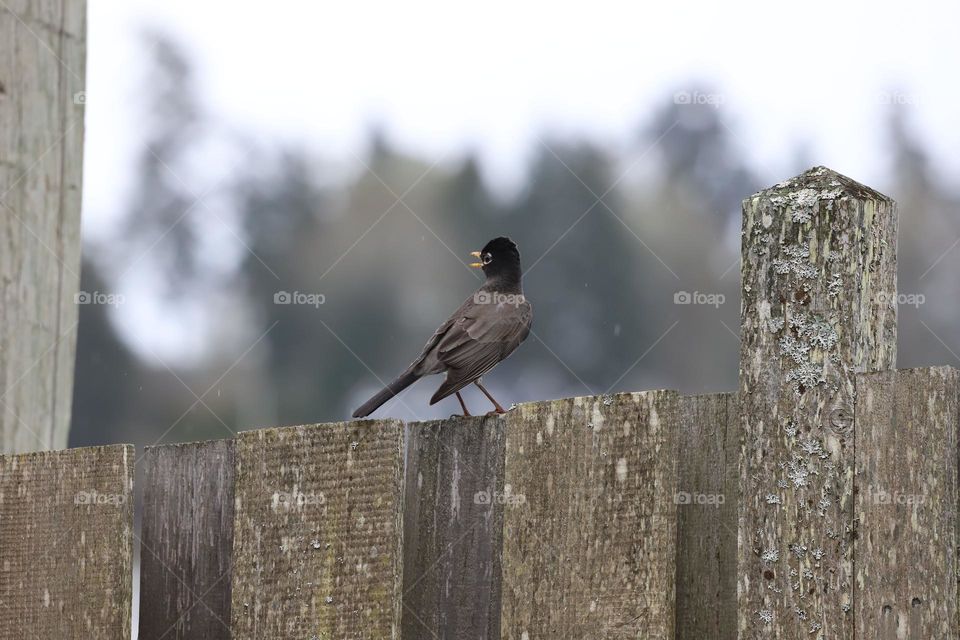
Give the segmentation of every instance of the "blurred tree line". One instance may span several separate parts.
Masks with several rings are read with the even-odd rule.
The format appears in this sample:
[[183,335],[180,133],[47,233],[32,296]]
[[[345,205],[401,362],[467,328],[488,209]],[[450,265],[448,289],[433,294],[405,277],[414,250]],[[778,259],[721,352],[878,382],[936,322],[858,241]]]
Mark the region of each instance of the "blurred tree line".
[[[788,175],[751,169],[724,106],[676,104],[671,95],[639,123],[633,140],[615,150],[584,140],[544,138],[538,141],[522,189],[508,198],[487,188],[474,154],[435,163],[402,153],[375,130],[353,172],[328,164],[303,147],[264,145],[248,134],[227,129],[204,110],[189,63],[173,42],[162,38],[153,49],[143,143],[134,187],[122,223],[85,244],[81,290],[122,293],[127,303],[117,307],[81,306],[71,446],[118,442],[146,444],[227,437],[234,431],[266,426],[340,420],[415,357],[433,330],[479,283],[467,255],[496,235],[510,235],[520,244],[525,270],[524,290],[534,306],[534,334],[485,381],[495,396],[507,403],[566,396],[667,387],[690,393],[735,389],[738,366],[740,201],[751,193],[817,163],[794,150]],[[959,364],[960,328],[955,320],[956,279],[950,277],[960,262],[957,186],[937,179],[904,111],[892,109],[886,130],[892,181],[875,186],[900,202],[900,290],[925,296],[924,305],[900,307],[900,366]],[[429,408],[427,400],[440,381],[424,380],[387,405],[383,413],[411,419],[446,416],[458,409],[454,400]],[[715,306],[675,304],[680,292],[720,294],[724,302]],[[279,304],[285,293],[311,295],[323,304]],[[486,399],[470,390],[466,402],[477,411],[488,410]],[[170,349],[150,347],[159,334]]]

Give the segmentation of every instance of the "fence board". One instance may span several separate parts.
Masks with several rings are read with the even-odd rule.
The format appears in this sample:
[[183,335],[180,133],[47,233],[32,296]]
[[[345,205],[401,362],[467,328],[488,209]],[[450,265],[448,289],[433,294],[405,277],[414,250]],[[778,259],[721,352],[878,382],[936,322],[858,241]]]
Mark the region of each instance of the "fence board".
[[6,0],[0,4],[0,248],[0,454],[66,448],[72,408],[78,313],[75,297],[79,289],[84,100],[75,98],[85,89],[86,55],[86,0]]
[[63,638],[130,638],[131,622],[132,516],[133,448],[130,444],[4,456],[0,456],[0,638],[8,640]]
[[883,195],[821,166],[743,201],[740,399],[742,438],[738,568],[739,626],[742,637],[851,639],[853,631],[852,600],[853,481],[854,465],[852,410],[855,402],[854,373],[894,368],[896,341],[896,216],[894,203]]
[[735,640],[737,636],[736,618],[737,502],[739,467],[738,412],[734,393],[680,397],[678,479],[676,621],[677,640]]
[[242,432],[236,442],[236,496],[232,588],[232,628],[234,640],[270,638],[313,638],[324,640],[395,638],[399,635],[401,591],[403,425],[397,420],[340,423]]
[[666,390],[588,398],[578,398],[521,405],[508,415],[504,491],[525,499],[522,503],[504,505],[502,636],[507,639],[640,637],[654,640],[673,638],[674,620],[676,529],[677,394]]
[[404,521],[404,608],[402,621],[403,637],[408,640],[423,638],[469,638],[473,640],[500,638],[500,557],[503,505],[496,500],[503,492],[503,469],[506,419],[475,417],[408,424]]
[[139,640],[228,640],[230,636],[230,567],[233,543],[234,509],[234,443],[231,439],[147,448],[142,459],[145,485],[141,543],[141,576]]
[[960,376],[956,370],[944,367],[857,376],[857,487],[855,506],[859,529],[856,544],[856,638],[875,640],[897,640],[901,638],[957,638],[957,518],[958,420],[960,416]]

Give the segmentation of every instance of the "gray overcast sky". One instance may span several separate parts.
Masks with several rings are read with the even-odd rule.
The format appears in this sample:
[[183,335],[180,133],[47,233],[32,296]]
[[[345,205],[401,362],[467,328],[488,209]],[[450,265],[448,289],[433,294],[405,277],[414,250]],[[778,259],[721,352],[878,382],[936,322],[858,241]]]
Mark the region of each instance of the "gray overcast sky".
[[[355,166],[371,124],[383,125],[393,142],[432,161],[441,153],[454,160],[470,148],[480,153],[490,182],[508,191],[517,184],[539,134],[587,135],[615,148],[634,141],[638,126],[666,96],[704,82],[715,94],[700,98],[718,102],[748,162],[776,181],[789,176],[796,148],[804,146],[812,163],[824,164],[881,189],[885,188],[884,117],[890,101],[906,105],[912,125],[934,154],[934,166],[955,188],[960,182],[960,85],[956,82],[960,51],[960,2],[852,2],[628,3],[599,0],[574,6],[538,1],[473,4],[412,0],[401,3],[341,2],[242,2],[163,0],[89,1],[86,160],[84,170],[84,233],[96,238],[122,210],[129,189],[143,125],[142,93],[150,44],[143,38],[150,30],[168,32],[194,62],[205,108],[221,123],[267,140],[304,142],[323,157]],[[134,343],[147,338],[160,351],[196,349],[181,332],[141,331],[142,326],[153,326],[158,302],[130,300],[121,323]],[[209,176],[189,175],[192,188],[203,190],[230,170],[236,159],[213,160]],[[223,246],[243,250],[229,237]]]
[[427,0],[398,3],[344,2],[225,3],[170,0],[90,1],[86,190],[91,225],[114,208],[127,179],[131,148],[136,143],[137,92],[146,55],[140,36],[147,25],[168,30],[196,59],[200,84],[211,111],[228,122],[262,131],[267,138],[305,140],[332,158],[346,158],[362,144],[367,126],[377,121],[403,148],[429,156],[473,147],[482,154],[489,178],[509,188],[539,132],[587,133],[609,142],[625,141],[657,100],[700,79],[713,85],[751,162],[777,173],[798,143],[808,143],[816,160],[863,180],[877,180],[883,167],[879,129],[887,99],[909,104],[918,130],[936,151],[939,169],[956,172],[960,133],[958,82],[960,2],[632,3],[601,1],[561,6],[556,2],[489,2],[482,5]]
[[381,123],[401,147],[427,156],[473,148],[481,153],[493,184],[512,185],[538,133],[586,133],[612,143],[626,141],[657,100],[700,79],[713,85],[750,162],[780,176],[798,143],[809,144],[814,160],[865,181],[880,179],[884,165],[879,131],[887,99],[909,104],[914,125],[937,153],[936,166],[945,173],[958,171],[960,89],[958,85],[960,2],[628,3],[600,0],[571,6],[553,2],[489,2],[484,5],[417,0],[400,3],[342,2],[238,2],[162,0],[90,1],[87,122],[86,221],[94,227],[115,210],[129,177],[130,153],[137,141],[137,94],[146,52],[141,35],[149,25],[169,31],[193,56],[209,109],[225,122],[260,132],[267,138],[302,140],[334,159],[350,159],[371,123]]

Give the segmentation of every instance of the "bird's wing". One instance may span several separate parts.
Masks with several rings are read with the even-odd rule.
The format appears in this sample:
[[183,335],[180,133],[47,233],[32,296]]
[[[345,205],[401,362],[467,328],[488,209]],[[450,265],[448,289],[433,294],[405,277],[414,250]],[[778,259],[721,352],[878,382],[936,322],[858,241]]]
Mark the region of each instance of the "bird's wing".
[[470,314],[470,310],[475,303],[471,297],[463,303],[435,332],[427,342],[421,353],[410,366],[409,370],[416,371],[421,375],[439,373],[447,369],[447,365],[438,358],[437,347],[441,340],[446,339],[449,332],[456,327],[458,321]]
[[522,341],[529,331],[532,314],[528,303],[524,302],[518,305],[477,304],[465,310],[447,330],[436,345],[434,353],[438,360],[447,367],[447,378],[432,399],[432,403],[455,392],[482,376],[513,351]]
[[421,353],[415,361],[415,365],[417,363],[424,362],[431,354],[440,340],[445,337],[446,334],[454,324],[456,319],[456,314],[440,326],[426,343]]

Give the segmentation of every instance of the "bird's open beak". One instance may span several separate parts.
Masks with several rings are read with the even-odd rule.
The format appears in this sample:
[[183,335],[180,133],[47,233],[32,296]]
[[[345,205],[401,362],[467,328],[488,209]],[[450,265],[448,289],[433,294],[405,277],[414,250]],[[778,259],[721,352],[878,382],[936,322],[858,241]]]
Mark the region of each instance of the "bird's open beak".
[[[482,262],[475,262],[468,265],[475,268],[481,268],[484,266]],[[482,256],[480,251],[473,251],[470,255],[478,259]]]

